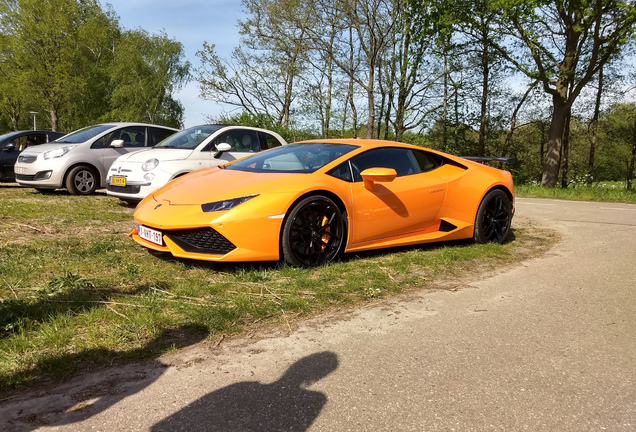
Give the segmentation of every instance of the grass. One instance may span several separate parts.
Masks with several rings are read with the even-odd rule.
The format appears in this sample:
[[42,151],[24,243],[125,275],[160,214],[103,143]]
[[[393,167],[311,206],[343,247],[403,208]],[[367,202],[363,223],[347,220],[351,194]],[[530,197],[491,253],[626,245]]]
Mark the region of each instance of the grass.
[[460,275],[467,270],[496,268],[537,254],[554,240],[533,230],[514,228],[515,240],[504,245],[449,244],[397,249],[347,256],[340,262],[316,269],[293,268],[276,263],[224,264],[182,260],[152,254],[125,236],[133,229],[132,209],[107,196],[76,197],[63,193],[44,195],[29,189],[0,186],[0,389],[0,393],[68,378],[74,374],[102,367],[151,358],[205,339],[215,344],[224,337],[265,325],[282,325],[291,330],[294,320],[331,309],[358,305],[416,288],[436,286],[441,279]]
[[590,187],[579,185],[571,185],[567,188],[556,187],[554,188],[547,188],[536,185],[515,185],[516,196],[560,199],[584,201],[594,201],[611,202],[632,203],[636,204],[636,189],[626,190],[624,182],[602,182]]

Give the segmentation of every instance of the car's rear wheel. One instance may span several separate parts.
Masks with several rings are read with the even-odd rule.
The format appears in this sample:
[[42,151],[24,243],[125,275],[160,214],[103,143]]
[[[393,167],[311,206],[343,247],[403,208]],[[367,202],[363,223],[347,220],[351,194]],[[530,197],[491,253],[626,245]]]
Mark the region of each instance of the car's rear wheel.
[[283,225],[282,246],[284,260],[287,264],[311,267],[322,265],[335,259],[344,247],[346,232],[346,224],[345,217],[335,203],[330,198],[320,195],[308,197],[296,204],[291,210]]
[[503,243],[508,235],[510,228],[512,216],[512,204],[507,194],[503,190],[496,189],[489,192],[482,201],[478,209],[475,222],[474,235],[475,242],[483,244],[488,243]]
[[75,195],[89,195],[94,193],[97,188],[98,182],[98,176],[92,168],[84,165],[73,167],[67,176],[66,181],[66,187],[70,194]]

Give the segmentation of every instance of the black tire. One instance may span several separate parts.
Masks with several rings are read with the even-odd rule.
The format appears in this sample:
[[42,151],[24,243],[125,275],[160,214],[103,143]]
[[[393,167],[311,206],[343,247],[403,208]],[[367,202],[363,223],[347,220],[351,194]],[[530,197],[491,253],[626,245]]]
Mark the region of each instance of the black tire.
[[344,248],[346,236],[346,218],[335,203],[327,197],[320,195],[305,198],[296,204],[291,210],[283,225],[282,240],[283,259],[287,264],[299,266],[313,267],[325,264],[334,260]]
[[512,218],[512,207],[511,202],[506,193],[498,189],[491,191],[485,196],[480,205],[476,215],[474,233],[474,241],[481,244],[490,243],[503,243],[507,237],[509,232]]
[[65,186],[71,195],[89,195],[94,193],[98,186],[99,181],[99,177],[92,168],[84,165],[80,165],[71,169],[66,178]]

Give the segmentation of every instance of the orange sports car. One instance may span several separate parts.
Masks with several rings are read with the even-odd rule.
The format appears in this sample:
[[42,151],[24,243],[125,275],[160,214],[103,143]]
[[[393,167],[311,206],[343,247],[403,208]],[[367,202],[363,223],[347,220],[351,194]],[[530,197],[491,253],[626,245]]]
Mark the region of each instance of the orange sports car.
[[341,253],[430,242],[473,238],[478,243],[503,242],[507,237],[514,212],[513,180],[510,173],[441,152],[396,142],[373,140],[344,139],[307,141],[276,148],[217,167],[202,169],[174,180],[145,198],[136,208],[133,216],[139,227],[130,234],[135,241],[150,249],[168,252],[177,257],[214,261],[258,261],[283,260],[291,265],[316,266],[331,262]]

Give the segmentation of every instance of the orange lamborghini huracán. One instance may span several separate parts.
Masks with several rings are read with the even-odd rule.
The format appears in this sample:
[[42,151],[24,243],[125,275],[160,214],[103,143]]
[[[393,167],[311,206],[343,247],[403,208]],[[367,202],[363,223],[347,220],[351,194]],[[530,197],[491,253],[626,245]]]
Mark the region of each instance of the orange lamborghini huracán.
[[136,242],[148,248],[171,253],[175,256],[210,261],[265,261],[281,259],[292,265],[315,266],[332,261],[341,253],[430,242],[473,238],[478,243],[503,242],[508,234],[514,210],[513,182],[510,173],[437,151],[394,142],[374,140],[343,139],[301,142],[269,150],[222,166],[199,170],[179,178],[150,194],[137,206],[134,215],[138,228],[130,234]]

